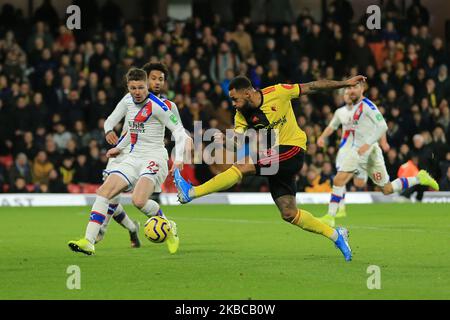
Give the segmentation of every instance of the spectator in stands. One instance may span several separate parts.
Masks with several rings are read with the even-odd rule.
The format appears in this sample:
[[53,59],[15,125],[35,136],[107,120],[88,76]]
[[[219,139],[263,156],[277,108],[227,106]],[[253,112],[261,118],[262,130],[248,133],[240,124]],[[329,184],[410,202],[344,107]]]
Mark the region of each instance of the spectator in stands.
[[33,182],[33,183],[37,184],[44,183],[48,183],[49,173],[54,167],[54,165],[48,160],[47,155],[45,151],[39,151],[33,162],[32,168]]
[[74,165],[74,161],[72,157],[65,157],[63,160],[62,164],[59,168],[59,173],[62,178],[63,183],[66,185],[72,183],[74,177],[75,171]]
[[221,43],[220,48],[217,54],[211,59],[210,68],[209,70],[211,79],[216,82],[222,82],[226,77],[226,70],[230,69],[232,70],[236,70],[240,62],[239,56],[238,56],[230,51],[229,45],[225,43]]
[[440,191],[450,191],[450,167],[448,167],[446,174],[441,180],[439,186],[440,184]]
[[89,157],[90,169],[91,169],[89,177],[90,177],[89,182],[89,183],[96,184],[101,184],[103,180],[103,170],[106,166],[107,160],[100,154],[100,150],[96,147],[91,147],[90,150]]
[[53,193],[67,193],[68,191],[67,187],[62,181],[56,170],[52,170],[49,172],[48,185],[48,192]]
[[57,148],[61,151],[65,148],[68,142],[72,137],[71,133],[66,130],[66,127],[64,123],[60,122],[59,122],[54,125],[55,134],[54,132],[53,137],[53,139],[56,144]]
[[428,25],[429,23],[429,13],[427,9],[427,8],[422,5],[420,0],[413,0],[411,5],[407,9],[407,16],[408,22],[412,25]]
[[433,156],[432,151],[428,145],[425,145],[425,140],[423,136],[419,134],[415,134],[413,138],[413,147],[411,151],[413,155],[417,156],[418,160],[418,165],[420,169],[424,169],[430,171],[428,172],[433,172],[432,169],[432,158]]
[[398,171],[401,164],[398,158],[396,149],[395,148],[391,148],[388,152],[387,154],[387,158],[385,162],[386,163],[386,167],[389,177],[393,178],[398,176],[397,175]]
[[85,154],[81,153],[76,158],[75,168],[74,166],[75,172],[73,178],[73,183],[81,184],[84,183],[88,183],[90,179],[90,172],[91,170],[87,161],[87,157]]
[[19,177],[15,179],[9,191],[11,193],[26,193],[30,192],[28,191],[25,179]]
[[245,27],[243,23],[238,23],[235,31],[232,35],[232,39],[236,42],[242,55],[242,58],[245,60],[250,57],[251,54],[253,50],[252,40],[251,35],[247,32],[245,31]]
[[26,185],[27,184],[31,184],[33,181],[32,175],[32,171],[27,157],[24,153],[19,153],[16,157],[16,159],[12,168],[10,169],[9,173],[9,180],[11,185],[13,185],[18,178],[20,178],[24,179]]
[[73,137],[76,141],[77,147],[78,145],[80,149],[83,149],[87,147],[91,138],[91,137],[90,133],[86,132],[86,127],[84,121],[79,120],[74,122],[74,130]]
[[361,35],[357,35],[356,38],[355,44],[350,51],[348,58],[348,63],[357,67],[358,67],[358,70],[365,70],[366,66],[371,65],[375,65],[375,61],[372,53],[366,42],[365,36]]
[[27,102],[26,97],[20,96],[17,100],[15,110],[14,108],[12,118],[13,126],[15,129],[15,137],[21,137],[25,132],[34,127],[33,119],[33,115],[30,111],[30,107]]
[[305,192],[331,192],[332,188],[331,187],[331,182],[329,178],[325,176],[323,180],[319,171],[316,167],[312,166],[310,166],[308,170],[306,175],[308,183],[308,186],[305,187]]

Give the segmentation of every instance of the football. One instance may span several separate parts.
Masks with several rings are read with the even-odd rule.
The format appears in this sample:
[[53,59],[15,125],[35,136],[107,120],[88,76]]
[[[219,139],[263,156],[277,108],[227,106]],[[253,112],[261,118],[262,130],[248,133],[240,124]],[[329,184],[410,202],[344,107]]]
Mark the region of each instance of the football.
[[170,231],[170,224],[168,220],[163,218],[159,216],[154,216],[147,220],[144,226],[144,233],[146,238],[153,242],[157,243],[161,243],[165,241]]

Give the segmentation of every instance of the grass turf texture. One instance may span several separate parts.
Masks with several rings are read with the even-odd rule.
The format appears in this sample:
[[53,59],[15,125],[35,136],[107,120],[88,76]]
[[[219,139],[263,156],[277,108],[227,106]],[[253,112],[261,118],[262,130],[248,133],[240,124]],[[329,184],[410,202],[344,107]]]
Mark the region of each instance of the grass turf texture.
[[[354,253],[354,260],[347,264],[340,253],[329,240],[289,225],[280,219],[275,206],[206,206],[192,205],[163,208],[168,216],[177,221],[181,240],[180,251],[175,255],[169,255],[165,244],[153,244],[145,239],[141,228],[142,248],[133,250],[129,246],[128,233],[113,221],[103,242],[97,245],[94,257],[72,252],[67,247],[67,240],[77,239],[84,234],[89,212],[89,207],[29,208],[0,208],[0,299],[432,299],[450,299],[450,253],[448,249],[450,218],[447,204],[376,204],[372,205],[347,205],[348,217],[336,221],[350,229],[350,240]],[[66,271],[69,265],[78,265],[81,270],[81,290],[68,290],[66,286],[68,275]],[[381,268],[381,290],[367,289],[367,267],[374,264]],[[326,211],[326,206],[302,206],[317,216]],[[144,223],[144,216],[133,208],[127,207],[128,215]]]

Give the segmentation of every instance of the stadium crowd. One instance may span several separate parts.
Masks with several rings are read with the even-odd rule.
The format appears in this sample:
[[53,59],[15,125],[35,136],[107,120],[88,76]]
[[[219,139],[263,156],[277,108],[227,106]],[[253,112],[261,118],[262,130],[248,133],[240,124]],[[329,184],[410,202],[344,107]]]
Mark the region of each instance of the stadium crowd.
[[[239,74],[246,74],[258,89],[277,83],[302,83],[322,78],[339,79],[359,74],[368,75],[366,96],[378,105],[388,124],[387,136],[390,149],[384,156],[390,177],[396,177],[400,166],[405,163],[427,170],[440,181],[441,190],[450,190],[450,79],[448,73],[450,62],[448,46],[443,39],[433,36],[429,28],[429,12],[416,0],[403,14],[392,0],[383,9],[382,30],[367,30],[364,17],[351,24],[353,12],[349,1],[335,1],[330,3],[323,21],[316,21],[305,8],[292,24],[256,23],[245,17],[232,23],[224,23],[217,14],[208,22],[195,17],[187,21],[163,21],[155,15],[148,19],[124,20],[120,8],[111,0],[96,9],[94,0],[89,1],[91,8],[81,30],[69,31],[48,0],[35,11],[33,19],[24,19],[22,13],[12,5],[5,4],[1,9],[0,20],[0,192],[93,192],[102,179],[102,173],[107,161],[105,154],[108,146],[104,138],[103,123],[125,92],[124,75],[131,66],[140,67],[150,61],[163,61],[170,69],[165,95],[177,104],[185,128],[193,133],[193,121],[202,120],[204,128],[217,128],[221,130],[232,127],[234,111],[227,96],[227,89],[230,79]],[[335,173],[334,163],[341,130],[331,136],[325,149],[317,148],[316,140],[330,120],[335,109],[343,105],[342,92],[304,96],[292,101],[299,126],[308,134],[307,162],[298,176],[299,190],[309,192],[331,191],[330,180]],[[200,164],[188,166],[194,182],[204,182],[224,168]],[[267,191],[265,178],[248,177],[234,191]],[[169,181],[165,189],[172,191]],[[370,183],[364,190],[372,190]]]

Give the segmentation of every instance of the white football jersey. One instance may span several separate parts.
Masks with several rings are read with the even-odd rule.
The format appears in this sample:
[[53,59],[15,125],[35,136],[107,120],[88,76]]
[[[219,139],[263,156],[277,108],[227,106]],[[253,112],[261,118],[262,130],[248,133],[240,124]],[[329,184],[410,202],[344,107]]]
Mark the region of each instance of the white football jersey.
[[[126,134],[122,136],[117,146],[118,148],[124,150],[130,144],[130,149],[129,153],[136,157],[146,158],[150,155],[158,154],[168,158],[167,151],[164,145],[164,139],[165,127],[172,131],[185,132],[179,119],[170,109],[167,104],[150,92],[149,97],[139,104],[134,103],[131,95],[123,101],[128,106],[125,117],[127,124],[128,130]],[[183,159],[183,150],[177,150],[176,159]]]
[[354,132],[353,146],[358,148],[367,143],[368,145],[378,144],[378,141],[387,130],[387,125],[382,115],[374,103],[367,98],[364,97],[359,103],[353,105],[352,112],[352,124]]
[[[104,124],[104,128],[105,134],[114,129],[115,126],[125,117],[125,118],[119,143],[124,139],[128,131],[129,127],[129,123],[133,121],[133,116],[136,115],[132,112],[128,112],[130,108],[137,106],[140,108],[145,104],[143,103],[136,105],[130,93],[127,93],[119,102],[116,106],[114,110],[106,120]],[[182,125],[180,117],[179,112],[175,103],[165,98],[159,98],[175,115],[181,124]],[[123,142],[123,149],[122,153],[129,153],[131,150],[131,139]],[[136,114],[138,109],[134,109]],[[162,128],[163,134],[164,136],[164,128]]]
[[345,105],[336,110],[331,121],[330,120],[329,126],[336,130],[342,125],[342,135],[340,144],[338,148],[342,148],[351,147],[353,144],[354,134],[352,117],[353,115],[353,107]]

